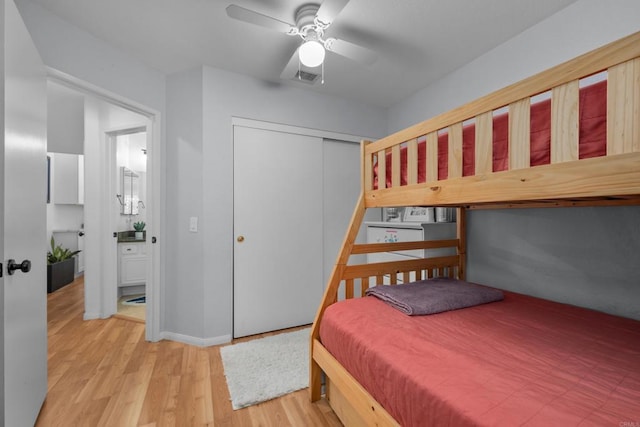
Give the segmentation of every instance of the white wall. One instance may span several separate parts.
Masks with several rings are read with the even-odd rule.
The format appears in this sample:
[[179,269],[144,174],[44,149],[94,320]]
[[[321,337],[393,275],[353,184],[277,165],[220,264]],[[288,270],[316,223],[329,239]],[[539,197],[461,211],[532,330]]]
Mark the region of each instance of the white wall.
[[608,43],[640,30],[640,3],[636,0],[616,0],[612,1],[592,0],[579,0],[571,5],[427,87],[415,94],[410,98],[389,109],[389,131],[394,132],[459,106],[582,54]]
[[50,81],[47,81],[47,107],[48,111],[47,126],[47,151],[50,152],[76,154],[83,154],[84,130],[83,116],[84,114],[84,99],[82,95],[63,86]]
[[[203,219],[203,184],[202,171],[204,166],[203,151],[203,97],[202,68],[169,76],[167,83],[167,131],[166,166],[165,170],[167,206],[164,220],[167,225],[165,237],[166,259],[171,260],[166,269],[164,303],[161,330],[187,337],[204,338],[204,294],[205,278],[203,274],[203,242],[206,225]],[[200,233],[192,233],[188,231],[189,217],[196,216],[200,218]],[[214,188],[221,188],[224,184],[212,182],[207,184]],[[206,262],[217,263],[210,255]]]
[[164,108],[165,94],[165,78],[163,74],[146,66],[139,61],[52,14],[40,6],[28,0],[15,0],[16,4],[41,55],[45,65],[83,80],[114,93],[121,95],[162,112]]
[[[207,67],[169,76],[167,87],[167,201],[176,208],[167,211],[167,221],[174,225],[167,232],[167,259],[180,260],[171,271],[167,270],[166,283],[180,283],[179,287],[166,286],[165,329],[186,336],[203,338],[207,343],[222,342],[230,338],[232,329],[233,202],[232,117],[241,117],[350,134],[377,137],[386,133],[386,110],[355,102],[288,87],[269,84],[256,79]],[[188,227],[190,215],[199,217],[199,233],[189,233]]]
[[[640,265],[637,261],[637,253],[640,249],[640,207],[611,208],[531,209],[503,211],[473,211],[469,212],[468,241],[468,279],[482,283],[640,319],[640,308],[637,303],[640,299]],[[640,3],[636,0],[620,0],[604,2],[600,0],[580,0],[540,23],[419,92],[411,98],[391,108],[389,114],[389,131],[395,131],[465,103],[607,43],[640,30]]]

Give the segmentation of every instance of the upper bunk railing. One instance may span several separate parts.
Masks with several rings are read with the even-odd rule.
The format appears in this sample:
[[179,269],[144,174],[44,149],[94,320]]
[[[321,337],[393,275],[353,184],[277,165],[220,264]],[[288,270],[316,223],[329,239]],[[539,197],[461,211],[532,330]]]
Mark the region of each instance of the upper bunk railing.
[[[363,186],[366,207],[426,205],[448,205],[469,206],[517,201],[540,202],[549,200],[591,198],[615,196],[621,199],[637,199],[640,194],[640,31],[472,102],[381,139],[363,146]],[[578,118],[579,80],[603,72],[607,74],[606,156],[579,160]],[[550,164],[530,167],[530,118],[531,98],[546,92],[551,94],[551,121]],[[492,167],[492,134],[494,111],[504,108],[508,109],[508,166],[505,172],[493,172]],[[473,174],[463,177],[463,126],[469,119],[475,123],[475,149]],[[443,131],[448,134],[448,172],[446,180],[438,180],[438,134]],[[418,182],[418,139],[426,141],[425,182]],[[401,185],[401,150],[406,150],[406,185]],[[386,181],[388,166],[392,169],[390,187]]]

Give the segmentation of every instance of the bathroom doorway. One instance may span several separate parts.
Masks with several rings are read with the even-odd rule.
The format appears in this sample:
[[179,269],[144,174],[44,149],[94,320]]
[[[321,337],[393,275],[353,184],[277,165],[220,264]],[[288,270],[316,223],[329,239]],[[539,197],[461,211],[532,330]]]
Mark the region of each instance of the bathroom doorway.
[[145,336],[148,341],[158,341],[160,337],[160,314],[161,276],[160,271],[161,243],[157,238],[161,228],[161,213],[160,166],[162,162],[161,151],[161,133],[162,125],[160,112],[141,104],[52,69],[48,69],[49,80],[77,92],[83,98],[79,114],[83,119],[84,183],[84,228],[85,260],[84,285],[85,308],[83,318],[86,320],[109,317],[117,313],[118,263],[117,244],[118,230],[115,213],[119,202],[116,196],[121,190],[116,188],[116,142],[111,143],[111,138],[121,134],[146,133],[146,145],[145,196],[142,200],[145,217],[144,240],[143,250],[147,258],[146,262],[141,264],[144,270],[145,315],[146,331]]
[[146,205],[147,197],[147,132],[144,128],[132,128],[110,133],[111,144],[116,148],[114,171],[117,204],[114,214],[117,233],[117,315],[133,321],[146,322],[146,286],[147,262],[146,227],[148,222]]

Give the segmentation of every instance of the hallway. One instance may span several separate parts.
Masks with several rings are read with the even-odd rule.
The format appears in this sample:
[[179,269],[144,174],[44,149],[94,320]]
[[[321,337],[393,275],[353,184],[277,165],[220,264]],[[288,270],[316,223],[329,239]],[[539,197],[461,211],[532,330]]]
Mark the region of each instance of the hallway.
[[235,411],[231,407],[218,346],[202,348],[169,341],[153,343],[144,341],[144,324],[116,318],[83,321],[83,278],[78,278],[73,284],[48,295],[48,395],[35,426],[200,426],[204,425],[239,426],[279,426],[296,425],[339,426],[340,422],[324,400],[312,405],[309,401],[306,389],[262,404]]

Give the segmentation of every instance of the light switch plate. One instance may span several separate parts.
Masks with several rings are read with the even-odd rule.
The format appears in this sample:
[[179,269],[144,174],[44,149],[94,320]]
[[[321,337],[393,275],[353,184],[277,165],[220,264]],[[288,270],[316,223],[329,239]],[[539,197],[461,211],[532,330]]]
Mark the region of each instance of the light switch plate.
[[190,217],[189,224],[189,231],[192,232],[197,232],[198,230],[198,217]]

